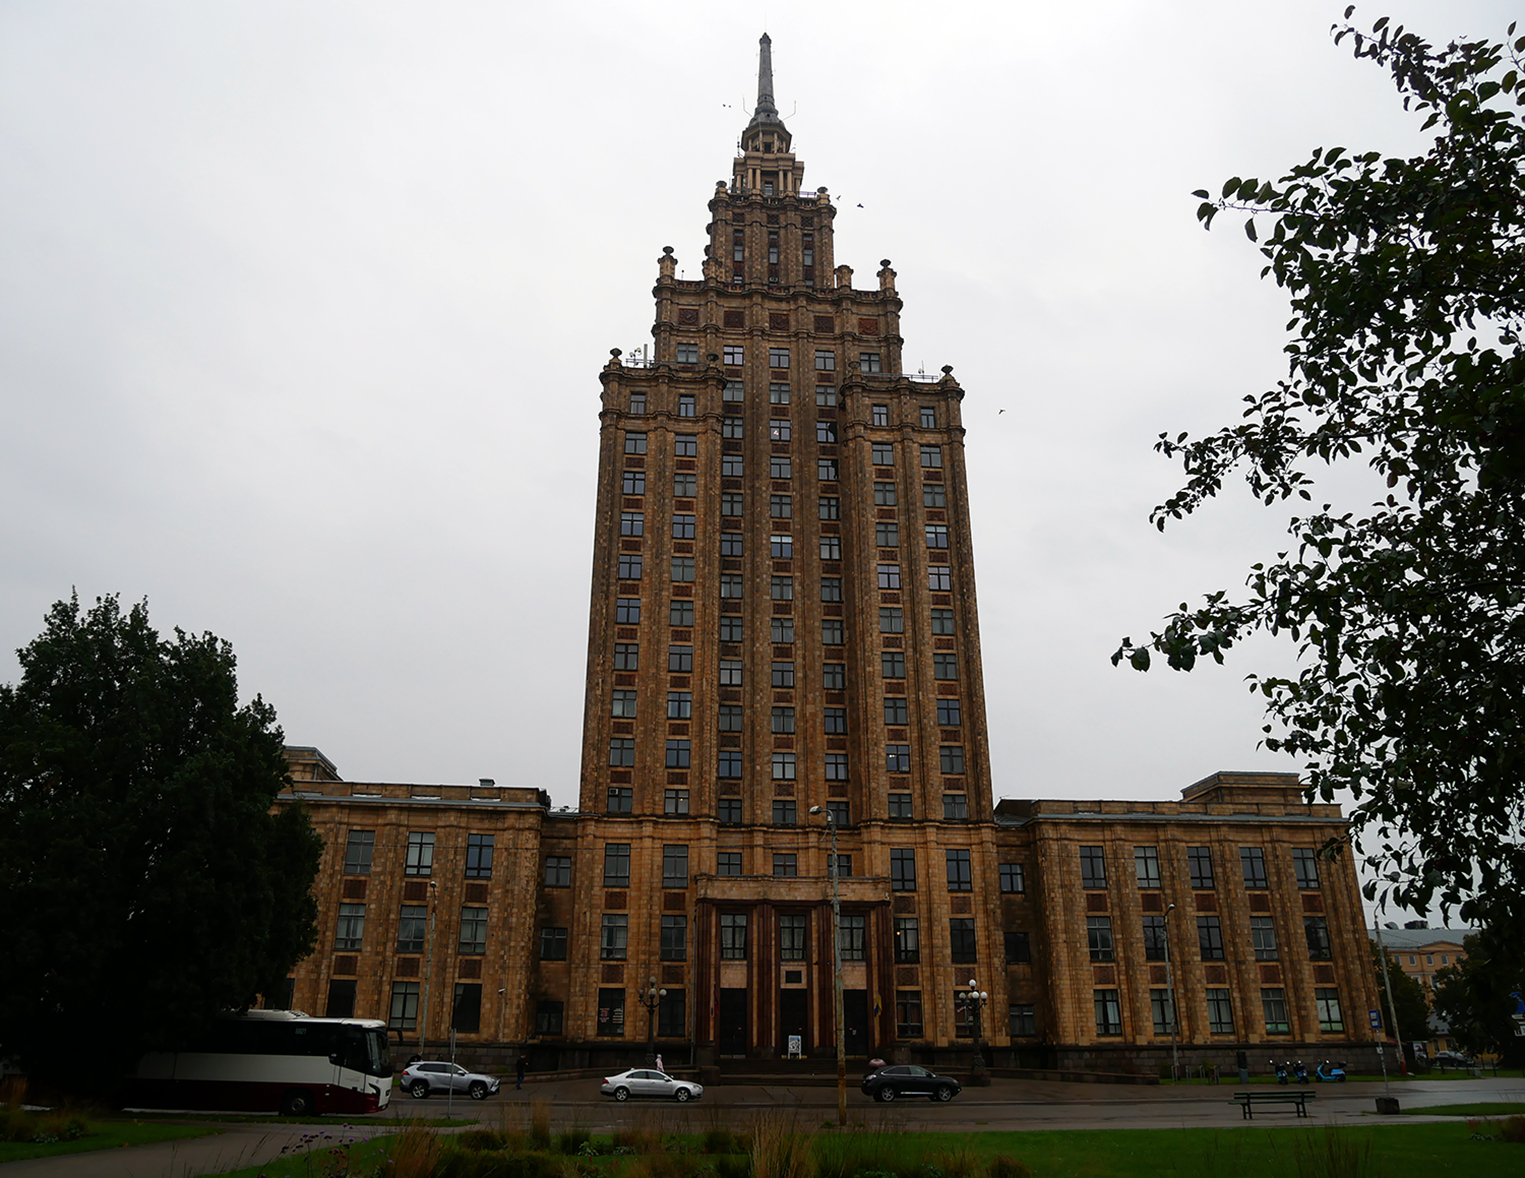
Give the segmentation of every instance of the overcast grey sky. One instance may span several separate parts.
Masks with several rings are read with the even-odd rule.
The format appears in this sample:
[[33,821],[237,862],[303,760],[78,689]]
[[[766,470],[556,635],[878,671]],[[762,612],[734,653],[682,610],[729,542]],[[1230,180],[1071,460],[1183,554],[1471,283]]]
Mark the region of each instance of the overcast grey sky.
[[[0,681],[19,675],[12,651],[34,637],[49,603],[70,593],[146,598],[160,629],[211,630],[235,644],[243,689],[274,704],[290,742],[320,746],[352,780],[471,781],[483,775],[576,801],[601,367],[609,348],[648,341],[657,255],[666,244],[697,277],[709,194],[728,167],[754,91],[758,33],[773,34],[777,94],[807,176],[838,199],[837,259],[870,276],[884,256],[898,269],[908,366],[952,364],[967,393],[964,409],[996,796],[1166,797],[1217,768],[1296,768],[1258,748],[1261,718],[1242,676],[1289,657],[1264,643],[1192,675],[1112,669],[1107,655],[1189,596],[1242,584],[1245,567],[1280,543],[1282,520],[1237,492],[1162,536],[1146,520],[1179,473],[1150,450],[1156,433],[1221,425],[1281,373],[1285,304],[1235,223],[1202,233],[1189,192],[1235,175],[1277,176],[1320,144],[1410,154],[1423,144],[1383,73],[1330,42],[1343,3],[796,3],[530,4],[6,0],[0,27]],[[1362,25],[1387,12],[1434,38],[1503,34],[1508,5],[1461,1],[1361,7]]]

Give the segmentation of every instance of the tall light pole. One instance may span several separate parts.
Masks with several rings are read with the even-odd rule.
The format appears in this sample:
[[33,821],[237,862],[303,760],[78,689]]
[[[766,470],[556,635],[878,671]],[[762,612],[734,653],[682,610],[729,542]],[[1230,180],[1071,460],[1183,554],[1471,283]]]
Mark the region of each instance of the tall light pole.
[[648,1010],[648,1060],[654,1063],[656,1054],[655,1047],[655,1013],[660,1001],[667,993],[666,988],[658,989],[655,975],[649,977],[647,990],[637,992],[638,1002]]
[[436,881],[430,879],[428,886],[429,904],[422,1008],[419,1013],[419,1054],[424,1057],[426,1036],[432,966],[432,957],[438,890]]
[[831,854],[828,865],[832,891],[832,915],[834,962],[834,1023],[837,1064],[839,1126],[846,1127],[846,1065],[843,1011],[843,981],[841,947],[841,923],[838,866],[836,816],[830,808],[817,805],[810,808],[810,814],[824,814],[831,836]]
[[1167,978],[1167,993],[1169,1004],[1169,1013],[1172,1042],[1172,1082],[1179,1082],[1178,1043],[1178,1016],[1176,996],[1174,990],[1170,947],[1169,914],[1176,909],[1177,905],[1172,903],[1166,906],[1164,921],[1165,939],[1164,943]]
[[971,1085],[977,1085],[988,1083],[981,1047],[981,1025],[982,1009],[989,999],[989,992],[979,991],[976,979],[972,978],[968,982],[969,990],[961,999],[965,1004],[966,1014],[971,1023],[974,1048],[974,1064],[971,1075]]

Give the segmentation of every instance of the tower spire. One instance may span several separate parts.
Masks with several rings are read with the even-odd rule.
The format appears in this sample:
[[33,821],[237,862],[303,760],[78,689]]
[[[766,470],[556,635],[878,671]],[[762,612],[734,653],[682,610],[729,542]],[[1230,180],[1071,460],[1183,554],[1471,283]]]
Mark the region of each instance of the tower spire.
[[759,40],[758,96],[754,113],[742,136],[744,149],[750,151],[763,151],[768,154],[788,152],[791,138],[780,117],[775,103],[770,36],[765,32]]
[[776,120],[778,115],[774,99],[771,54],[771,39],[766,32],[760,37],[760,45],[757,104],[754,114],[754,123],[766,116],[771,116]]

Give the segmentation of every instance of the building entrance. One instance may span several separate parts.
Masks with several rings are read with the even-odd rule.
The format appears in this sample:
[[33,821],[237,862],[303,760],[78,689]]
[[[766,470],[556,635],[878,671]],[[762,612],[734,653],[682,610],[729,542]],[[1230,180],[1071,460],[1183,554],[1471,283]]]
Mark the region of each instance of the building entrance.
[[843,990],[843,1018],[846,1055],[867,1057],[872,1047],[867,996],[867,990]]
[[786,1056],[788,1051],[788,1040],[791,1035],[800,1035],[802,1040],[801,1051],[808,1056],[813,1050],[808,1025],[809,1001],[808,991],[801,989],[781,989],[779,993],[779,1039],[777,1047],[779,1056]]
[[719,993],[718,1016],[718,1045],[721,1056],[745,1056],[747,1047],[747,1018],[748,1014],[747,991],[743,989],[723,989]]

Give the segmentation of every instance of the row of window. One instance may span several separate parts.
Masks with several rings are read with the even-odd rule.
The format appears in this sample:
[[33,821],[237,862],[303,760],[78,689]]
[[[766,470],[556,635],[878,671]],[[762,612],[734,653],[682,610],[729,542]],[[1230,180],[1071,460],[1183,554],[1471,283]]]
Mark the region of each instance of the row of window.
[[[427,906],[403,904],[400,910],[396,947],[397,953],[424,953],[428,935],[429,912]],[[488,908],[468,906],[461,908],[457,952],[462,955],[480,955],[486,952]],[[363,948],[366,908],[364,903],[340,903],[334,949],[342,951],[358,951]]]
[[[1251,916],[1250,921],[1251,940],[1256,961],[1279,961],[1280,952],[1273,918],[1266,916]],[[1086,919],[1091,961],[1114,961],[1115,949],[1111,918],[1107,916],[1091,916]],[[1196,918],[1199,952],[1202,960],[1225,960],[1225,955],[1220,918],[1216,915],[1200,915]],[[1166,918],[1162,915],[1147,915],[1142,918],[1145,960],[1168,960],[1168,948]],[[1306,944],[1309,960],[1331,960],[1332,950],[1326,917],[1308,916],[1303,919]]]
[[[637,714],[637,691],[617,688],[611,695],[611,717],[633,720]],[[693,711],[692,691],[668,691],[666,718],[672,720],[691,720]],[[961,704],[955,697],[938,697],[936,704],[937,725],[943,728],[961,727]],[[796,733],[796,712],[793,706],[776,705],[771,708],[771,731],[775,734],[787,735]],[[884,720],[887,725],[903,726],[908,724],[908,702],[904,696],[886,696],[883,701]],[[743,732],[743,711],[740,705],[721,704],[718,710],[718,732]],[[846,708],[828,706],[824,711],[824,732],[829,735],[846,734]]]
[[[436,837],[434,832],[410,832],[407,837],[404,871],[407,876],[426,877],[432,876]],[[375,832],[371,830],[352,830],[348,832],[344,868],[345,875],[366,875],[371,873],[375,846]],[[494,849],[494,834],[467,834],[467,841],[464,876],[468,879],[491,879]]]
[[[686,769],[691,767],[692,742],[688,739],[670,738],[665,741],[665,767],[669,769]],[[771,779],[777,781],[797,781],[798,756],[795,752],[774,750],[771,755]],[[614,737],[609,741],[609,766],[614,767],[633,767],[635,763],[635,739],[627,737]],[[964,774],[965,766],[962,746],[944,745],[939,748],[940,771],[945,774]],[[908,773],[910,769],[910,746],[903,744],[886,745],[886,766],[889,773]],[[847,754],[827,753],[824,765],[826,780],[848,781]],[[784,686],[792,686],[792,680]],[[782,686],[775,680],[774,686]]]
[[[635,642],[616,642],[613,653],[613,669],[618,672],[633,672],[639,670],[639,644]],[[958,677],[958,655],[953,652],[934,652],[932,659],[934,680],[945,682],[956,681]],[[905,651],[881,651],[881,668],[884,679],[899,680],[907,678]],[[669,645],[668,672],[693,673],[693,646],[688,644]],[[770,664],[771,686],[775,688],[791,688],[795,686],[795,662],[791,660],[775,660]],[[721,658],[718,664],[720,686],[741,686],[743,682],[743,661],[738,658]],[[823,667],[823,686],[827,689],[843,690],[845,686],[845,664],[827,663]]]
[[[923,443],[919,445],[920,465],[923,469],[943,469],[943,446],[935,443]],[[642,456],[649,454],[648,434],[639,431],[626,431],[623,448],[625,455]],[[884,441],[871,442],[871,455],[874,467],[890,467],[894,465],[895,443]],[[674,434],[674,457],[693,458],[698,457],[698,434]],[[770,441],[783,442],[792,440],[792,423],[786,419],[771,419],[769,423]],[[818,441],[835,441],[835,429],[831,423],[823,422],[818,425]],[[738,417],[732,429],[740,431],[742,424]],[[825,428],[830,436],[821,436],[821,427]],[[727,457],[739,460],[739,456],[732,455]]]
[[[1190,886],[1195,890],[1213,890],[1215,885],[1211,848],[1205,846],[1187,847],[1187,861]],[[1079,848],[1082,886],[1087,889],[1104,889],[1107,885],[1105,850],[1098,846],[1083,846]],[[1153,846],[1134,847],[1134,860],[1137,885],[1142,889],[1156,889],[1162,887],[1158,848]],[[1249,889],[1265,889],[1269,886],[1264,851],[1258,847],[1241,847],[1239,851],[1244,886]],[[1320,887],[1317,852],[1310,848],[1294,848],[1290,856],[1298,888],[1315,889]]]
[[[646,490],[646,471],[639,469],[627,469],[622,472],[621,493],[625,496],[645,495]],[[673,475],[673,496],[680,498],[694,498],[697,494],[697,474],[690,472],[678,472]],[[788,456],[770,455],[769,478],[779,480],[792,479],[792,459]],[[721,477],[732,478],[744,478],[744,460],[742,455],[722,455]],[[839,482],[839,464],[837,458],[818,458],[817,463],[817,478],[823,482]],[[946,507],[946,492],[941,483],[927,485],[939,488],[938,494],[924,493],[924,501],[928,507]]]
[[[842,399],[835,383],[815,383],[815,403],[818,408],[835,409],[841,407]],[[788,405],[792,403],[792,387],[787,378],[769,382],[769,404]],[[721,401],[727,406],[744,404],[744,386],[741,380],[727,380],[723,388]],[[629,391],[628,410],[632,416],[645,416],[648,406],[647,390],[639,388]],[[679,394],[678,417],[691,418],[697,416],[697,400],[694,394]],[[888,405],[873,405],[871,424],[881,427],[890,426]],[[723,420],[722,437],[741,438],[740,417],[729,417]],[[924,428],[936,428],[936,411],[934,407],[922,406],[919,415],[919,424]],[[835,424],[824,437],[818,427],[818,441],[836,442]],[[734,423],[735,433],[727,433],[725,422]],[[816,380],[820,382],[826,379],[818,374]]]
[[[791,348],[782,346],[771,346],[767,349],[770,369],[787,371],[791,366]],[[690,341],[679,341],[676,345],[676,361],[681,364],[698,364],[699,343]],[[730,367],[745,365],[745,345],[728,344],[722,346],[721,358],[724,365]],[[816,349],[814,353],[814,369],[818,372],[836,371],[837,366],[836,352]],[[879,373],[882,369],[882,353],[865,351],[859,353],[860,370]],[[922,408],[923,422],[928,428],[935,427],[935,409],[927,406]]]
[[[1236,1033],[1231,992],[1228,988],[1209,988],[1205,991],[1209,1033],[1217,1035],[1230,1035]],[[1096,1034],[1100,1036],[1120,1036],[1122,1032],[1119,991],[1115,989],[1098,989],[1093,992]],[[1276,987],[1261,989],[1262,1016],[1265,1034],[1291,1034],[1285,989]],[[1314,992],[1317,1022],[1322,1033],[1340,1033],[1345,1029],[1338,989],[1318,988]],[[1175,1014],[1168,989],[1154,989],[1149,992],[1154,1033],[1162,1037],[1175,1031]]]
[[[671,529],[673,539],[692,540],[696,538],[696,515],[678,512],[672,516]],[[769,554],[771,559],[792,559],[794,555],[794,536],[786,533],[776,533],[769,536]],[[875,540],[877,548],[899,547],[899,526],[893,521],[878,521],[875,525]],[[728,558],[741,558],[745,552],[742,532],[723,531],[720,540],[720,556]],[[620,534],[624,537],[642,537],[645,533],[643,511],[626,511],[621,514]],[[923,530],[928,548],[944,550],[949,547],[947,526],[940,524],[925,524]],[[822,560],[838,560],[842,559],[840,534],[819,536],[818,550]],[[822,510],[836,510],[839,503],[838,496],[822,496]]]
[[[610,814],[633,814],[633,786],[609,786],[606,797],[606,812]],[[969,818],[967,793],[951,792],[942,795],[942,816],[945,821],[963,821]],[[912,796],[909,792],[892,792],[887,795],[887,817],[892,820],[910,820],[914,818]],[[721,825],[739,825],[742,821],[742,801],[739,797],[729,796],[716,799],[716,818]],[[685,816],[689,814],[689,789],[669,788],[664,791],[664,815]],[[798,817],[797,803],[791,799],[773,799],[771,824],[783,826],[797,825]],[[736,871],[726,871],[723,858],[717,873],[740,875],[739,863]],[[838,806],[846,807],[846,803],[829,803],[829,809]],[[845,817],[839,821],[839,825],[846,825]],[[740,774],[739,761],[736,773]]]

